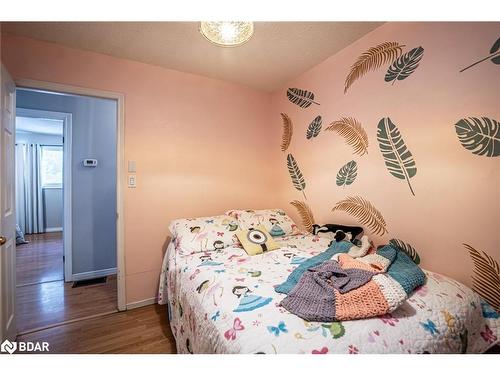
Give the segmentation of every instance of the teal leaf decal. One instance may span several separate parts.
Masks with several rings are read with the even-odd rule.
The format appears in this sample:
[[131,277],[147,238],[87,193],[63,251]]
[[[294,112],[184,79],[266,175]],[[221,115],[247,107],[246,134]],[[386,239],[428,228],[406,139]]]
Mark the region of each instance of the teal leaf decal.
[[355,160],[349,162],[342,167],[337,174],[336,179],[336,184],[339,186],[346,186],[352,184],[355,180],[357,176],[357,164]]
[[483,58],[460,70],[460,73],[480,63],[489,59],[496,65],[500,65],[500,38],[498,38],[494,44],[492,46],[490,50],[490,55],[487,56]]
[[423,56],[424,50],[422,47],[417,47],[406,53],[393,62],[393,63],[389,68],[385,76],[385,82],[393,82],[392,85],[398,80],[402,80],[406,78],[415,71],[419,64]]
[[407,254],[416,264],[420,264],[420,258],[417,251],[409,244],[406,243],[398,239],[390,239],[389,244]]
[[382,118],[378,124],[377,137],[379,144],[380,150],[384,158],[386,166],[391,175],[397,178],[406,180],[412,194],[415,195],[410,182],[410,179],[416,175],[417,171],[416,164],[411,153],[407,147],[396,125],[388,118]]
[[305,199],[308,199],[307,198],[304,191],[306,184],[302,173],[295,159],[292,154],[288,154],[287,157],[287,165],[290,176],[293,184],[295,188],[303,193]]
[[287,97],[290,102],[297,105],[302,108],[307,108],[313,103],[317,105],[320,104],[314,101],[314,93],[306,90],[295,88],[289,88],[287,91]]
[[470,117],[472,118],[462,119],[455,124],[455,129],[459,140],[464,148],[477,155],[484,155],[488,157],[495,157],[500,155],[500,123],[496,120],[484,117],[480,118]]
[[320,133],[322,125],[322,118],[321,116],[317,116],[309,125],[306,134],[306,139],[310,139],[317,136]]

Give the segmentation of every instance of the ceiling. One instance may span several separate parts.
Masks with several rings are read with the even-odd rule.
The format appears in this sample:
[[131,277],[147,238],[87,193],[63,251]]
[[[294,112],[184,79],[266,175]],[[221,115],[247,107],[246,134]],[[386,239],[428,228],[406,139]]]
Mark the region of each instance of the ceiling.
[[207,41],[198,31],[199,22],[50,22],[2,22],[2,31],[9,33],[57,43],[76,48],[88,50],[137,61],[229,81],[266,91],[272,91],[281,87],[289,80],[294,78],[363,36],[382,24],[381,22],[256,22],[254,35],[245,45],[232,48],[218,47]]
[[54,135],[63,136],[63,120],[50,119],[16,116],[16,131],[44,134],[50,135]]

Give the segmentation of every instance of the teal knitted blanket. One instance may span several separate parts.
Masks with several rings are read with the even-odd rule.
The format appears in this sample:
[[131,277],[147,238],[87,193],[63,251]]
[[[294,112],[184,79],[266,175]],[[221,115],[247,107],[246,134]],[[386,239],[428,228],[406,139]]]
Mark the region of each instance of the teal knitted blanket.
[[326,250],[322,253],[308,259],[299,265],[296,269],[291,272],[286,281],[279,285],[275,286],[275,292],[287,294],[296,286],[303,274],[310,268],[316,267],[326,261],[331,259],[335,254],[340,253],[347,253],[352,246],[355,246],[351,242],[347,241],[343,241],[339,242],[335,242]]
[[[392,261],[386,272],[390,276],[400,284],[408,296],[415,288],[424,284],[426,279],[425,274],[418,265],[415,264],[410,257],[400,250],[389,244],[377,250],[378,254]],[[275,287],[275,292],[287,294],[295,287],[303,275],[308,269],[316,267],[329,260],[336,254],[341,253],[347,253],[353,244],[347,241],[335,242],[326,250],[322,253],[310,258],[305,261],[290,274],[285,282]]]

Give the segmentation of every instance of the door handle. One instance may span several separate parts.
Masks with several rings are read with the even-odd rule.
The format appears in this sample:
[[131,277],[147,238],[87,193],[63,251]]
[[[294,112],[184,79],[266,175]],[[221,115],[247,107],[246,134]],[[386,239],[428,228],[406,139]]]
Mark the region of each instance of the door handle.
[[0,236],[0,246],[4,245],[5,244],[7,240],[6,237],[2,236]]

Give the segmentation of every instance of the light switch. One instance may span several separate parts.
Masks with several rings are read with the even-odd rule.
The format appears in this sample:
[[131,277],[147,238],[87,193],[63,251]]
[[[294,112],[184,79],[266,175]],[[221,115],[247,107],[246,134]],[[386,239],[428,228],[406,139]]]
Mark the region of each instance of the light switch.
[[136,173],[136,161],[130,160],[132,161],[128,161],[128,172],[131,173]]
[[131,188],[135,188],[136,186],[136,175],[128,175],[128,187]]

